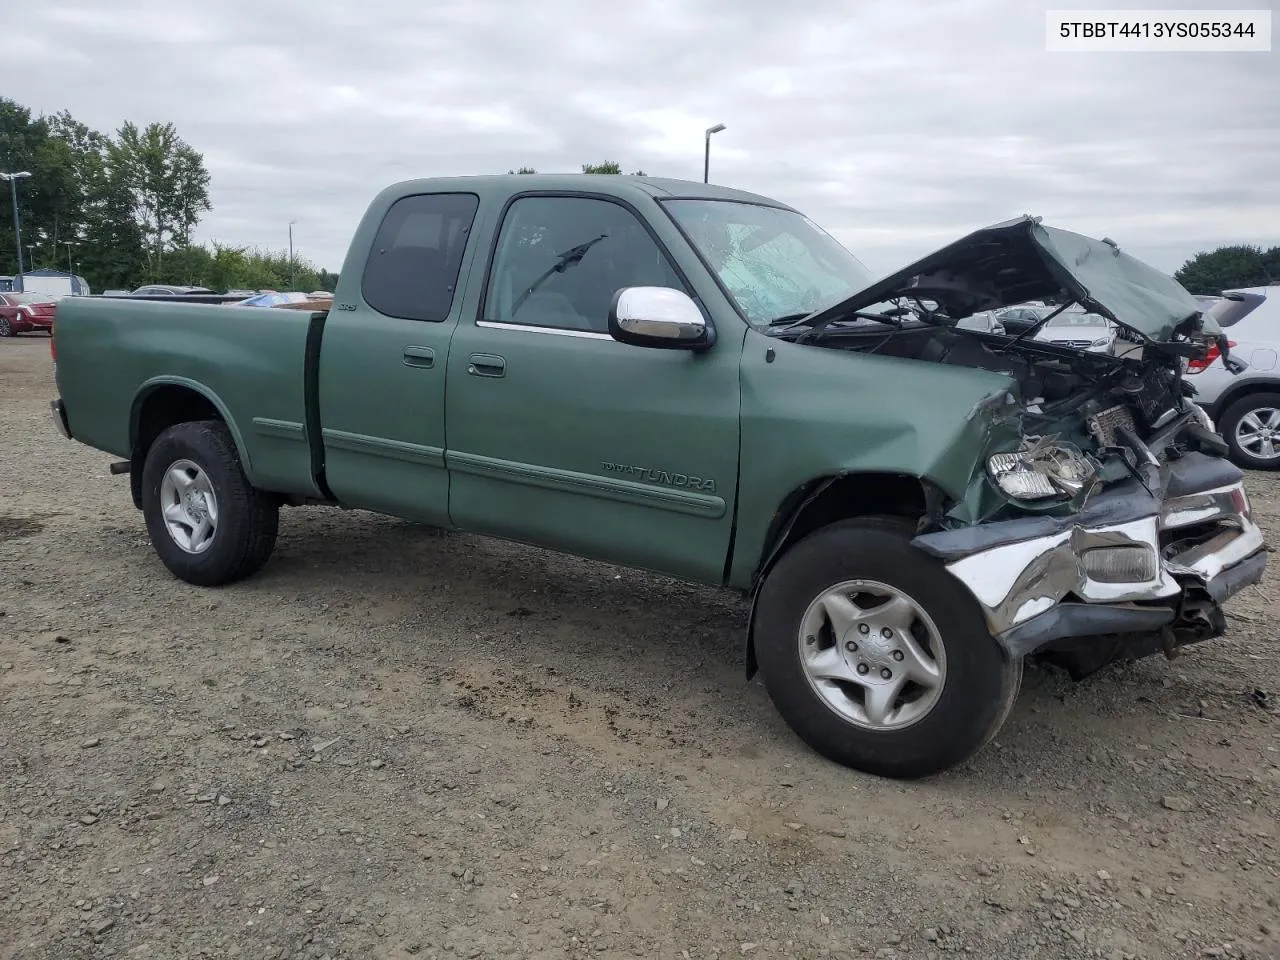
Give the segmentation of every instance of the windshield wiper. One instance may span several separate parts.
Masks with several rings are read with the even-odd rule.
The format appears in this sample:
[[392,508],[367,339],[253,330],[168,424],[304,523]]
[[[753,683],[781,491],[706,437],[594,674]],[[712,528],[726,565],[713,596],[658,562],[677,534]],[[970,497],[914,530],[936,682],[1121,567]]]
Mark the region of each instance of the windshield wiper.
[[769,327],[775,327],[791,325],[812,315],[812,312],[798,312],[783,315],[775,318],[769,321],[766,326]]
[[580,262],[592,246],[602,240],[607,238],[607,234],[602,234],[597,237],[576,246],[558,255],[552,265],[529,286],[514,302],[511,309],[513,315],[527,298],[552,276],[557,273],[563,273],[567,268]]
[[[805,339],[825,329],[829,324],[846,322],[850,320],[868,320],[885,323],[901,328],[901,322],[896,318],[911,311],[904,308],[893,308],[882,313],[855,311],[822,321],[805,335]],[[792,328],[811,327],[811,324],[803,322],[814,313],[811,312],[782,315],[766,323],[766,328],[780,328],[778,335],[785,334]]]
[[883,312],[854,311],[841,316],[834,316],[811,326],[795,341],[801,343],[809,342],[816,339],[833,324],[840,323],[850,320],[869,320],[875,322],[884,323],[895,328],[895,332],[902,330],[904,325],[902,316],[912,314],[909,309],[901,307],[894,307]]

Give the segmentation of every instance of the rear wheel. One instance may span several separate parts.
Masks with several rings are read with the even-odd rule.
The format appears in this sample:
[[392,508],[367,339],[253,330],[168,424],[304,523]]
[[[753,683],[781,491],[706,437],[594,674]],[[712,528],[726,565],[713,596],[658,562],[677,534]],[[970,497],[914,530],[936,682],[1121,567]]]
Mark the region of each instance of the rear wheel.
[[6,317],[0,316],[0,337],[9,337],[13,335],[13,332],[9,321]]
[[178,578],[200,586],[216,586],[243,579],[259,571],[269,559],[277,538],[279,505],[273,498],[251,486],[243,471],[230,431],[220,420],[179,423],[162,432],[147,452],[143,468],[142,495],[144,517],[152,545],[164,565]]
[[1267,392],[1248,395],[1233,403],[1224,411],[1217,424],[1219,431],[1229,446],[1232,460],[1241,466],[1254,469],[1280,470],[1280,393]]
[[768,692],[789,726],[811,747],[837,763],[878,775],[907,778],[932,775],[960,762],[981,748],[1000,729],[1016,697],[1022,677],[1022,660],[1010,660],[989,633],[974,599],[937,561],[911,546],[909,534],[886,522],[857,520],[839,522],[807,537],[783,555],[769,575],[759,594],[755,632],[758,662]]

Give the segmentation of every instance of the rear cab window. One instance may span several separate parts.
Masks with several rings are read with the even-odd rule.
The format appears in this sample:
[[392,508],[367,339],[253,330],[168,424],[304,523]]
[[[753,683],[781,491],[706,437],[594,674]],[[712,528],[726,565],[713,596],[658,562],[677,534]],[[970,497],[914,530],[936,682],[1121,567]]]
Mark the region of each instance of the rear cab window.
[[361,289],[364,300],[374,311],[391,317],[429,322],[442,322],[449,316],[454,302],[460,268],[479,202],[478,195],[471,193],[435,193],[409,195],[396,200],[388,210],[378,229],[362,274]]

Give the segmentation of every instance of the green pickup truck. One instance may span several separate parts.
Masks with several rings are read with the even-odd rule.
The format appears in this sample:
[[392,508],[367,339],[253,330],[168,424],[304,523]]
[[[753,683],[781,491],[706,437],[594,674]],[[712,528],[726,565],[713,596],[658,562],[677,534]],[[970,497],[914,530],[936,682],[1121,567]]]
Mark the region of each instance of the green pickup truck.
[[[1113,660],[1175,650],[1224,633],[1223,601],[1263,575],[1266,549],[1238,471],[1182,375],[1187,361],[1227,342],[1182,286],[1116,247],[1022,217],[981,229],[880,280],[802,213],[763,195],[649,176],[518,176],[414,179],[378,193],[354,235],[331,306],[320,312],[86,298],[64,299],[56,320],[54,417],[63,435],[118,457],[159,558],[181,580],[211,588],[251,576],[269,561],[282,505],[335,504],[521,542],[740,591],[751,600],[744,658],[796,734],[829,759],[883,776],[920,777],[948,768],[977,751],[1001,726],[1018,692],[1025,658],[1035,655],[1083,677]],[[1124,351],[1088,353],[970,322],[977,313],[1034,300],[1081,306],[1115,323]]]

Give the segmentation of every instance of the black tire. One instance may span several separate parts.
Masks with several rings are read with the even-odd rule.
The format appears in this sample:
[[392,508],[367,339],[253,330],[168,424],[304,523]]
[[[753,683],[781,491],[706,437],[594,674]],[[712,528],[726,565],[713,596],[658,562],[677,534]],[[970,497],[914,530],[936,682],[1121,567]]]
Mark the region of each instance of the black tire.
[[[273,551],[278,532],[279,504],[273,497],[253,487],[245,476],[232,436],[224,423],[215,420],[180,423],[163,431],[147,451],[143,468],[142,485],[143,512],[150,540],[161,561],[178,578],[198,586],[220,586],[255,575],[265,564]],[[167,472],[178,461],[188,461],[203,472],[214,495],[217,509],[216,525],[206,547],[199,552],[189,552],[171,535],[164,514],[161,485]]]
[[0,316],[0,338],[7,338],[14,335],[10,323],[7,318]]
[[[1258,457],[1241,446],[1236,434],[1241,421],[1250,413],[1262,409],[1280,410],[1280,393],[1266,392],[1247,395],[1229,405],[1223,412],[1217,422],[1217,428],[1229,447],[1230,459],[1239,466],[1250,469],[1265,470],[1273,470],[1280,469],[1280,456],[1270,459]],[[1276,439],[1276,449],[1280,451],[1280,434]]]
[[[841,521],[811,534],[789,549],[769,572],[758,597],[754,635],[758,665],[768,693],[788,725],[813,749],[837,763],[875,775],[907,779],[929,776],[962,762],[983,747],[1002,726],[1017,696],[1022,676],[1022,659],[1010,660],[989,632],[974,598],[938,561],[910,545],[910,534],[897,525],[879,519]],[[807,609],[822,593],[847,580],[879,581],[909,597],[935,623],[945,655],[945,671],[933,706],[913,723],[892,729],[870,729],[843,717],[818,694],[802,666],[800,630]]]

